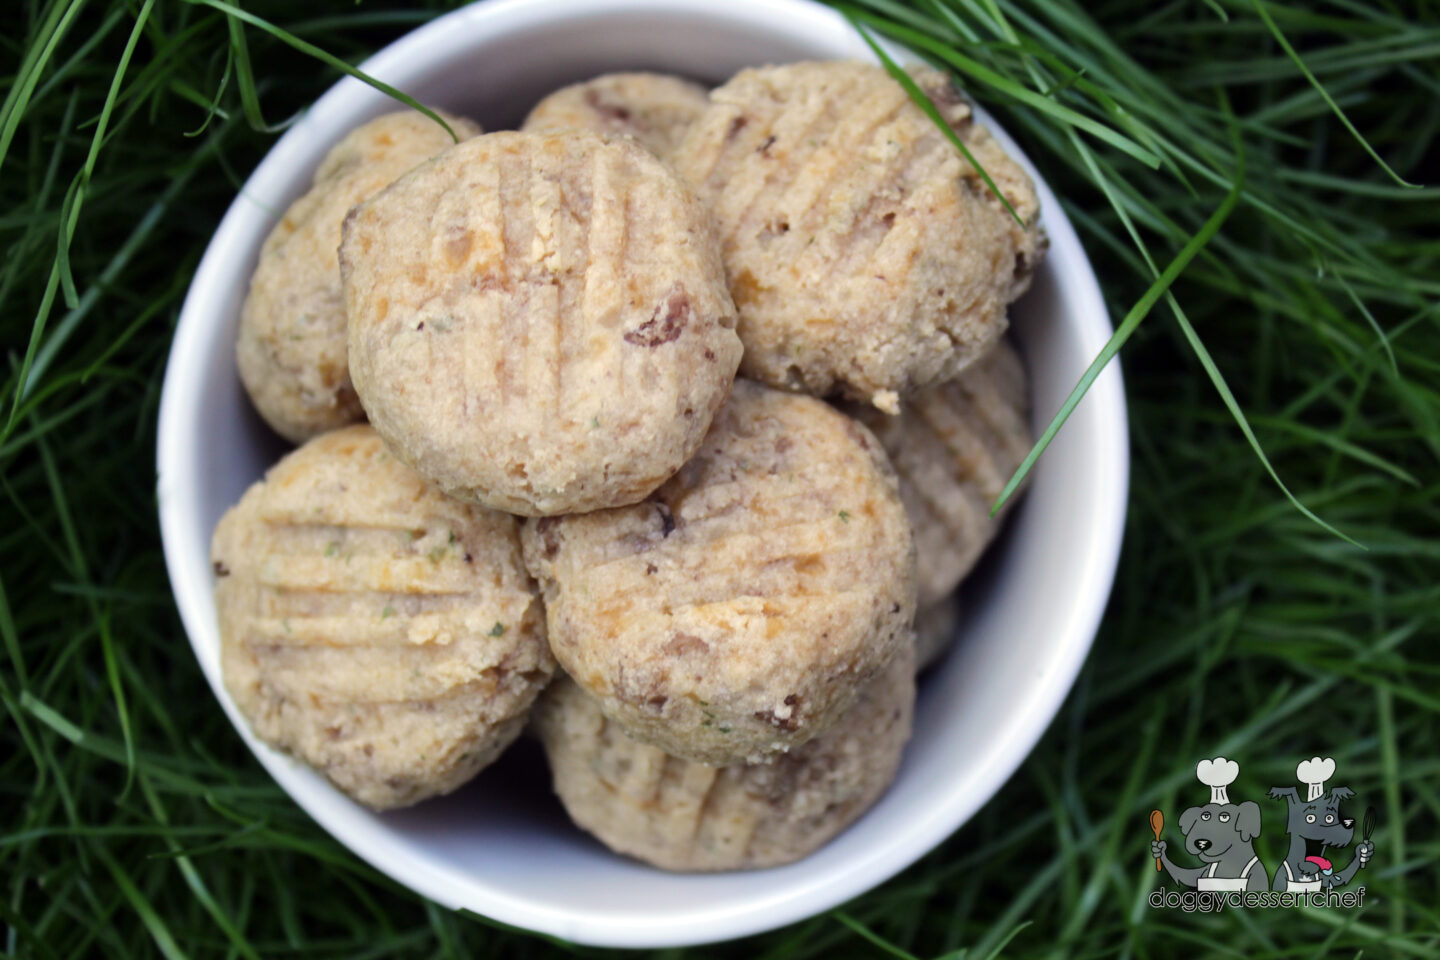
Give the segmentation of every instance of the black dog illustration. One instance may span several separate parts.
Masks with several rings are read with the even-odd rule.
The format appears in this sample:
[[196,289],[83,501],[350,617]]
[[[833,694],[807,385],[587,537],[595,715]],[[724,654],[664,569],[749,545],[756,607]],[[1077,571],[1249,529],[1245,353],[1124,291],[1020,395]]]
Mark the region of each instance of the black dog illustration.
[[1356,846],[1356,854],[1343,870],[1336,872],[1326,854],[1329,849],[1345,849],[1353,839],[1354,819],[1341,816],[1340,803],[1355,794],[1347,787],[1334,787],[1326,794],[1323,783],[1335,773],[1334,759],[1314,757],[1297,765],[1297,777],[1308,786],[1306,797],[1303,801],[1295,787],[1274,787],[1268,792],[1271,798],[1287,800],[1287,828],[1290,844],[1284,860],[1274,875],[1272,887],[1275,891],[1305,893],[1327,890],[1348,883],[1373,855],[1374,845],[1367,839]]
[[1262,812],[1253,800],[1235,804],[1229,801],[1227,787],[1238,775],[1238,764],[1220,756],[1212,760],[1202,760],[1197,766],[1197,777],[1211,788],[1211,802],[1183,810],[1178,822],[1187,850],[1202,860],[1202,867],[1186,868],[1175,864],[1167,855],[1167,843],[1161,839],[1151,843],[1151,856],[1159,860],[1175,881],[1200,890],[1229,891],[1264,890],[1268,876],[1253,847],[1253,839],[1261,834]]

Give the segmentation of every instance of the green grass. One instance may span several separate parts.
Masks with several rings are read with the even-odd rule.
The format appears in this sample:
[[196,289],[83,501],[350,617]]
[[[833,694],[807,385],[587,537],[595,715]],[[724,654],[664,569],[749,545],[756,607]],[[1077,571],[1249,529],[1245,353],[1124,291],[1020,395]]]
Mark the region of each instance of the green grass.
[[[845,10],[874,35],[906,40],[949,67],[1017,136],[1057,190],[1094,260],[1123,342],[1135,461],[1129,523],[1115,597],[1082,678],[1034,755],[978,817],[911,870],[839,911],[757,939],[671,957],[1004,956],[1432,956],[1440,954],[1440,656],[1440,230],[1440,185],[1424,181],[1440,125],[1440,4],[1242,0],[857,0]],[[429,9],[307,2],[226,4],[78,1],[7,4],[0,16],[0,316],[8,362],[0,395],[0,697],[6,709],[0,749],[0,931],[7,953],[24,956],[415,957],[598,955],[433,907],[387,881],[328,838],[273,785],[231,732],[191,657],[170,600],[157,538],[152,450],[160,377],[181,297],[212,229],[281,124],[338,78],[337,61],[350,64],[432,15]],[[1296,759],[1326,753],[1379,820],[1364,910],[1186,914],[1149,909],[1148,810],[1161,806],[1169,818],[1198,796],[1194,761],[1220,753],[1243,761],[1237,797],[1290,781]],[[1257,845],[1273,866],[1282,839],[1270,828]]]

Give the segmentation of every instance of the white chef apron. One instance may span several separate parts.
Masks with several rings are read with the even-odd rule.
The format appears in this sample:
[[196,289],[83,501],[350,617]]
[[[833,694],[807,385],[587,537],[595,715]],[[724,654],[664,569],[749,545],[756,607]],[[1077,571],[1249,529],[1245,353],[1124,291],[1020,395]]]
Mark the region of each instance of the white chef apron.
[[1297,881],[1287,859],[1283,863],[1287,878],[1287,892],[1305,893],[1306,894],[1320,892],[1321,888],[1321,881],[1317,879],[1309,881]]
[[1248,885],[1248,877],[1258,861],[1258,856],[1252,856],[1239,877],[1231,878],[1223,878],[1214,876],[1220,863],[1212,863],[1208,872],[1197,879],[1196,891],[1217,891],[1221,892],[1244,891]]

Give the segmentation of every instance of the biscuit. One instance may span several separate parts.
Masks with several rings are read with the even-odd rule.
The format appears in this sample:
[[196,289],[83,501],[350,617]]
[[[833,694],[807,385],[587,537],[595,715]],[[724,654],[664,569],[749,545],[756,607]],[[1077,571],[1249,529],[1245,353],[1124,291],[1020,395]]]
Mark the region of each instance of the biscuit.
[[933,605],[956,588],[997,533],[1006,513],[990,518],[990,508],[1033,445],[1028,423],[1028,388],[1023,363],[1014,349],[1003,340],[992,352],[949,383],[927,390],[906,403],[897,417],[857,405],[845,408],[868,426],[883,445],[898,475],[900,495],[912,525],[917,552],[918,605],[923,608]]
[[717,765],[762,761],[804,743],[833,725],[865,684],[909,641],[914,607],[913,546],[891,468],[870,431],[822,402],[740,380],[695,458],[645,502],[621,509],[527,521],[522,532],[526,563],[544,591],[552,650],[563,668],[632,736],[679,757]]
[[631,739],[605,715],[597,702],[566,677],[557,680],[536,706],[535,724],[551,766],[554,788],[573,821],[615,851],[671,871],[711,871],[762,868],[796,861],[822,846],[869,810],[894,780],[910,732],[915,698],[913,652],[907,645],[887,669],[862,688],[856,701],[833,728],[768,764],[713,767],[678,758]]
[[[327,153],[314,177],[312,188],[288,208],[266,239],[242,309],[237,341],[237,358],[241,379],[260,414],[276,432],[295,443],[365,417],[352,386],[347,363],[345,314],[336,252],[341,236],[341,224],[348,210],[454,141],[444,128],[416,110],[386,114],[352,131]],[[479,128],[467,120],[443,114],[458,138],[478,135]]]
[[258,738],[309,763],[355,799],[377,810],[399,807],[455,789],[496,758],[521,731],[530,705],[553,673],[539,597],[522,566],[515,518],[449,499],[390,456],[373,428],[358,424],[317,437],[281,460],[219,521],[212,544],[225,686]]
[[540,101],[531,111],[520,130],[530,132],[560,129],[579,129],[610,136],[629,135],[660,158],[669,157],[683,138],[687,129],[709,105],[705,87],[674,76],[650,73],[613,73],[560,89]]
[[951,378],[990,348],[1006,330],[1006,306],[1023,292],[1045,246],[1034,187],[1026,174],[973,119],[970,108],[939,71],[917,71],[916,78],[1017,210],[1029,229],[1021,229],[966,159],[882,67],[852,62],[815,62],[745,70],[711,93],[711,106],[691,127],[673,159],[677,170],[694,184],[716,220],[745,352],[740,374],[785,389],[826,396],[839,392],[894,413],[902,397]]
[[954,644],[960,624],[960,602],[957,594],[951,594],[917,611],[914,628],[916,639],[916,673],[922,672],[940,660]]
[[592,134],[500,132],[468,140],[421,166],[352,212],[345,225],[340,253],[349,324],[350,365],[355,387],[372,422],[400,458],[451,495],[516,514],[547,515],[632,504],[652,492],[693,454],[728,391],[742,350],[713,232],[703,208],[666,165],[627,137],[606,141]]

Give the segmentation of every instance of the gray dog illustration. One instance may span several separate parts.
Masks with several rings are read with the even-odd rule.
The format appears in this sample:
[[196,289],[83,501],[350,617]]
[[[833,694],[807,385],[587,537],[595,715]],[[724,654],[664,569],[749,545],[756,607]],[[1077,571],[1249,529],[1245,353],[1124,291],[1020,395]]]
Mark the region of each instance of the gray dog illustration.
[[1368,839],[1356,846],[1356,854],[1344,869],[1336,873],[1326,854],[1327,850],[1347,848],[1353,838],[1354,819],[1341,816],[1340,802],[1353,796],[1353,791],[1345,787],[1333,787],[1327,794],[1323,783],[1335,773],[1334,759],[1314,757],[1297,765],[1297,777],[1308,786],[1306,797],[1303,801],[1295,787],[1274,787],[1268,792],[1271,798],[1287,800],[1287,831],[1290,841],[1286,856],[1273,878],[1272,889],[1281,892],[1312,893],[1344,885],[1365,865],[1373,854],[1374,846]]
[[1185,839],[1185,848],[1203,863],[1197,868],[1177,866],[1167,855],[1168,844],[1163,840],[1152,841],[1151,853],[1175,881],[1200,890],[1229,891],[1264,890],[1269,876],[1254,850],[1253,839],[1261,834],[1262,812],[1255,802],[1230,803],[1226,787],[1238,777],[1238,764],[1222,757],[1197,763],[1197,777],[1211,789],[1211,802],[1185,809],[1179,817],[1179,828]]

